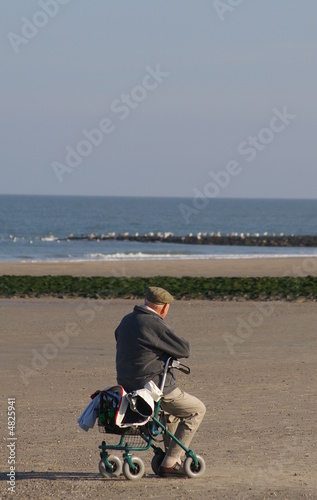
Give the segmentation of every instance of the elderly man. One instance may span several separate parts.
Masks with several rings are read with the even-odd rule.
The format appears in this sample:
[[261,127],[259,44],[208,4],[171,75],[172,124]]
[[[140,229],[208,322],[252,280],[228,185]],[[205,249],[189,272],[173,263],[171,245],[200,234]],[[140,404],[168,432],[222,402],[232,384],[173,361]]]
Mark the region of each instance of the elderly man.
[[[142,388],[151,380],[160,387],[166,360],[170,357],[177,359],[189,357],[190,351],[189,342],[183,338],[176,335],[164,320],[174,299],[171,294],[162,288],[156,287],[149,287],[146,292],[145,305],[135,306],[133,312],[124,317],[115,332],[115,336],[117,344],[116,360],[117,382],[128,392]],[[163,410],[169,414],[168,428],[184,445],[188,447],[206,412],[205,406],[199,399],[184,392],[177,387],[174,371],[169,369],[164,389],[162,403]],[[171,439],[159,471],[161,477],[170,477],[183,474],[181,458],[182,449]]]

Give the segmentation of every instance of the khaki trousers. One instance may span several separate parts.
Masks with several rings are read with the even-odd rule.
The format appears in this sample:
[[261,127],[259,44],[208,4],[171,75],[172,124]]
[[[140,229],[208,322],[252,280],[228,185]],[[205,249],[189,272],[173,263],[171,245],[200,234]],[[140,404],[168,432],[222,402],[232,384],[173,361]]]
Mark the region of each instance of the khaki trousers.
[[[166,422],[168,430],[174,434],[176,438],[184,444],[188,448],[191,441],[194,435],[202,421],[206,411],[205,405],[197,398],[185,392],[178,388],[176,388],[170,393],[163,396],[161,406],[164,412],[168,413]],[[179,463],[181,456],[184,452],[176,443],[166,435],[165,443],[166,455],[175,458]]]

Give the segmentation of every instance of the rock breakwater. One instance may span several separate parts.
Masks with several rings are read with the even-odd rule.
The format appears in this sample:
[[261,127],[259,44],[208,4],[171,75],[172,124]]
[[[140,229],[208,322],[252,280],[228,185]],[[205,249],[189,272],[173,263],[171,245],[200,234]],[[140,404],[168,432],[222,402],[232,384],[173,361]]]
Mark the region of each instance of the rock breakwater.
[[65,240],[69,241],[78,240],[105,241],[104,240],[122,240],[143,242],[161,242],[181,244],[212,245],[245,246],[259,246],[282,247],[317,247],[317,235],[289,235],[279,234],[281,235],[240,234],[234,233],[225,235],[210,233],[198,233],[195,235],[191,233],[185,236],[177,236],[170,232],[160,233],[149,233],[142,235],[125,233],[119,234],[111,233],[98,235],[93,233],[88,235],[75,235],[71,234],[66,238],[59,238],[60,241]]

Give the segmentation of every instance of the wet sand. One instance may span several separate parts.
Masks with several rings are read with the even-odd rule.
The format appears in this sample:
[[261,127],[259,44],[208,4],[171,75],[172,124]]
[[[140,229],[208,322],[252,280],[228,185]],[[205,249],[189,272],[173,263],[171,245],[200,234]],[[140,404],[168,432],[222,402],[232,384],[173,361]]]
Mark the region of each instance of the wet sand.
[[238,259],[172,260],[136,261],[92,262],[50,263],[0,263],[0,275],[62,275],[85,276],[141,276],[148,277],[160,275],[165,276],[203,276],[207,277],[224,276],[233,276],[237,277],[254,276],[301,276],[310,275],[317,276],[317,257],[290,257],[288,258],[258,258]]

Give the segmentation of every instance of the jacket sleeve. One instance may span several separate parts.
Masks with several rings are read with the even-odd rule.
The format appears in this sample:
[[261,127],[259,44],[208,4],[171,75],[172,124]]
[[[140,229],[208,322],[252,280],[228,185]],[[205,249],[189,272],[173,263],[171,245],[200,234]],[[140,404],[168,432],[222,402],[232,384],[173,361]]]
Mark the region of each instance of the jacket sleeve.
[[167,327],[164,331],[162,331],[158,334],[157,341],[157,346],[156,346],[158,350],[171,356],[176,359],[183,358],[188,358],[190,354],[190,345],[188,341],[182,337],[177,336],[171,329]]

